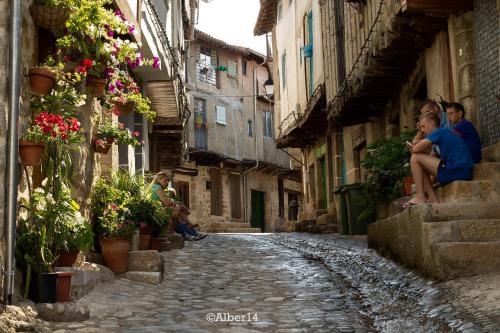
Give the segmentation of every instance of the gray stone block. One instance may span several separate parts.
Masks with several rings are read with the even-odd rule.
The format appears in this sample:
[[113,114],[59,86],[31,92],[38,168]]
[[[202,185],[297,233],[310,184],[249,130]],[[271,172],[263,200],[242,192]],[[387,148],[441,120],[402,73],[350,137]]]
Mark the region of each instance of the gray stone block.
[[162,273],[158,272],[128,272],[124,274],[125,278],[134,281],[151,284],[160,284],[162,280]]
[[39,303],[35,305],[38,312],[38,316],[42,319],[49,321],[60,322],[71,322],[82,321],[86,320],[90,318],[90,312],[87,306],[71,302],[72,303],[57,303],[53,304],[47,303]]
[[151,272],[161,272],[162,264],[159,252],[155,250],[148,250],[144,251],[131,251],[129,255],[128,267],[128,271]]

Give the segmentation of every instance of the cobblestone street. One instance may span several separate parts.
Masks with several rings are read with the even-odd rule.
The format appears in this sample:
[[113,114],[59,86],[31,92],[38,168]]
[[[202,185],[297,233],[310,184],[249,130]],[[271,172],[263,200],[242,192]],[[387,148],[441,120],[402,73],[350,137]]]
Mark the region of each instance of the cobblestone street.
[[[447,332],[453,329],[463,332],[487,331],[466,320],[449,304],[443,304],[439,289],[430,283],[367,250],[363,241],[329,236],[333,251],[326,249],[322,243],[327,238],[299,234],[287,235],[213,235],[200,242],[191,242],[183,249],[164,253],[165,265],[165,279],[160,286],[144,285],[124,279],[117,279],[111,283],[103,284],[79,301],[91,309],[91,319],[80,323],[56,323],[40,322],[40,327],[54,333],[77,332],[181,332],[195,333],[220,332],[274,332],[278,333],[295,332]],[[329,259],[321,258],[321,251],[328,255]],[[361,266],[356,257],[366,261]],[[354,268],[350,273],[345,270],[350,266]],[[372,274],[379,275],[379,281]],[[379,284],[383,279],[385,286]]]

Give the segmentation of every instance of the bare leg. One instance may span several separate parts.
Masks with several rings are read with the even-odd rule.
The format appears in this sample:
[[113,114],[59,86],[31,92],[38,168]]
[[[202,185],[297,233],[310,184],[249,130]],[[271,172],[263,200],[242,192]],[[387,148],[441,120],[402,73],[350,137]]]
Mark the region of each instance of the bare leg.
[[427,195],[428,199],[427,202],[432,203],[438,203],[439,201],[437,197],[433,187],[432,188],[432,184],[431,177],[433,176],[426,173],[424,177],[424,190]]
[[424,183],[424,176],[426,176],[423,168],[418,161],[417,156],[420,154],[413,154],[410,159],[410,163],[412,175],[416,186],[416,194],[414,198],[409,201],[413,204],[418,204],[425,203],[426,201]]
[[437,197],[434,191],[433,191],[430,179],[430,175],[435,176],[437,175],[437,169],[439,165],[440,161],[438,158],[424,154],[413,154],[410,161],[412,173],[415,182],[416,188],[416,195],[410,202],[413,204],[418,204],[425,203],[427,194],[429,198],[429,202],[434,203],[439,202]]

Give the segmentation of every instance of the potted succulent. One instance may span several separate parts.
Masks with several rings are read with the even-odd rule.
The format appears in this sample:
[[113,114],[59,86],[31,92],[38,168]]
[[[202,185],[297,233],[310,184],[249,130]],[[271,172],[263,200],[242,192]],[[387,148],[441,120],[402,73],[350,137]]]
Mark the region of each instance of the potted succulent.
[[138,227],[135,222],[128,220],[129,210],[122,205],[120,206],[114,203],[110,203],[104,211],[102,216],[98,216],[98,225],[100,236],[100,244],[104,261],[106,265],[115,273],[123,273],[127,271],[129,251],[131,244],[131,239]]
[[69,17],[73,3],[73,0],[35,0],[30,9],[31,15],[35,24],[42,27],[46,29],[59,29],[64,28],[65,24]]
[[140,133],[136,131],[130,133],[130,131],[125,128],[123,124],[119,123],[115,126],[111,121],[107,120],[99,127],[98,131],[95,135],[94,144],[94,148],[95,152],[102,154],[107,154],[110,148],[113,143],[125,144],[133,146],[141,145],[142,142],[138,140]]
[[56,68],[54,59],[52,57],[48,57],[44,64],[39,66],[35,66],[30,68],[29,73],[30,89],[33,94],[40,95],[45,95],[49,93],[55,85],[56,79]]

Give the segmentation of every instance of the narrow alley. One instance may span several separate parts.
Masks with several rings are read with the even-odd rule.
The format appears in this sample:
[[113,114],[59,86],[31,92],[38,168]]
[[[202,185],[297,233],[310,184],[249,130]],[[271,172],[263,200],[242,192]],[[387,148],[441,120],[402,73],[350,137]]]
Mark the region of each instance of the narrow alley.
[[[377,256],[372,250],[367,249],[363,240],[331,235],[319,236],[300,234],[249,235],[238,234],[214,235],[201,242],[192,242],[181,251],[163,252],[165,275],[163,283],[157,286],[146,285],[119,278],[112,282],[103,284],[78,302],[90,307],[91,319],[78,323],[51,323],[40,321],[38,326],[42,331],[59,333],[72,332],[182,332],[197,333],[220,332],[274,332],[278,333],[293,332],[446,332],[454,331],[467,332],[486,331],[487,322],[481,327],[470,322],[441,295],[441,289],[394,264]],[[490,325],[489,331],[498,332],[499,327]]]

